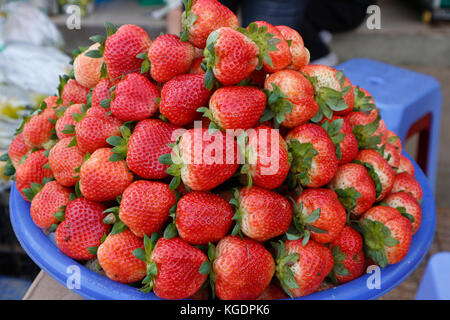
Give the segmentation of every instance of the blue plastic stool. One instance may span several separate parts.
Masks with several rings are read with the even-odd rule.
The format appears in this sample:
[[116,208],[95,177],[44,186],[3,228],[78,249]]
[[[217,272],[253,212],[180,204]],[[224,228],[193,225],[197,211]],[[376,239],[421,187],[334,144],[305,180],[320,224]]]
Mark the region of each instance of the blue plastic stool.
[[416,294],[416,300],[450,300],[450,252],[441,252],[432,256],[428,262],[424,275],[422,278],[420,285]]
[[437,80],[429,76],[387,64],[367,59],[358,58],[349,60],[339,65],[337,69],[342,70],[352,83],[366,89],[374,98],[388,129],[394,131],[403,142],[415,133],[419,133],[419,148],[417,161],[427,177],[434,192],[438,161],[441,110],[442,106],[442,96],[440,84]]
[[21,300],[25,294],[31,284],[29,280],[22,279],[3,276],[0,276],[0,300]]

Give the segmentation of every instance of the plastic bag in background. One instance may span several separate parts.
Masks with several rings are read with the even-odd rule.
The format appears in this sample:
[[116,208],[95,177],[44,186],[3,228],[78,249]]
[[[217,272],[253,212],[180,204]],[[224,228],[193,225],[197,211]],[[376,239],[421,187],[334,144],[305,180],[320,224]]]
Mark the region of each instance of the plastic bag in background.
[[60,33],[57,28],[49,18],[37,8],[30,4],[25,2],[11,2],[1,6],[0,10],[3,23],[2,33],[0,37],[4,43],[18,42],[32,44],[39,46],[51,46],[61,48],[64,46],[64,41]]

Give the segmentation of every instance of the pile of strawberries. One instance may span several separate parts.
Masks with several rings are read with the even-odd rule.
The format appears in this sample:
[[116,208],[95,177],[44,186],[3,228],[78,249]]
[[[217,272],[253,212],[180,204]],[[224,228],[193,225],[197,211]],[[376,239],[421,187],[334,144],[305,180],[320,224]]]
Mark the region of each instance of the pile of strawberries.
[[31,217],[39,228],[55,233],[57,247],[69,257],[82,261],[97,259],[100,268],[109,279],[130,284],[141,282],[143,292],[153,291],[160,298],[274,299],[303,296],[350,281],[362,275],[368,265],[377,264],[382,267],[400,262],[407,254],[413,234],[420,228],[422,191],[414,176],[414,166],[402,153],[402,145],[395,133],[387,130],[369,93],[351,83],[342,72],[326,66],[309,64],[309,54],[299,34],[291,28],[257,21],[244,28],[238,28],[238,20],[232,12],[215,0],[194,0],[185,4],[182,36],[161,35],[152,41],[146,32],[136,25],[124,25],[119,28],[107,23],[107,36],[91,36],[94,44],[75,53],[72,72],[62,78],[58,96],[47,97],[37,112],[24,121],[9,149],[6,172],[15,176],[16,186],[25,199],[31,201]]

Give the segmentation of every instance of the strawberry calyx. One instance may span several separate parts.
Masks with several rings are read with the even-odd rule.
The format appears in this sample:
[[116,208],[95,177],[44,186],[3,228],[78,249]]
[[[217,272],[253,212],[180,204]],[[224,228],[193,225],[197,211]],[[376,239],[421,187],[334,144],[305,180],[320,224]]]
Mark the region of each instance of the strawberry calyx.
[[288,240],[297,240],[303,237],[302,244],[304,247],[308,242],[311,236],[311,232],[320,233],[328,233],[328,231],[313,226],[313,223],[317,221],[320,218],[321,210],[322,209],[318,208],[313,211],[308,215],[303,214],[304,208],[303,201],[298,204],[291,198],[289,198],[293,204],[294,209],[294,213],[291,228],[286,232],[286,236]]
[[195,22],[198,18],[197,15],[193,14],[191,10],[193,4],[193,0],[183,0],[184,7],[185,9],[183,13],[182,14],[182,28],[180,40],[184,42],[188,41],[189,35],[189,31],[192,27]]
[[127,155],[127,149],[128,143],[132,133],[130,128],[133,124],[133,122],[127,122],[120,127],[121,136],[111,136],[106,140],[109,144],[113,146],[112,150],[113,154],[109,157],[109,161],[116,162],[125,159]]
[[142,52],[137,55],[136,58],[143,60],[142,65],[141,63],[141,68],[140,73],[143,74],[147,73],[150,70],[151,66],[151,62],[148,57],[148,53],[146,52]]
[[339,245],[334,245],[331,249],[334,261],[334,265],[331,273],[331,277],[333,281],[333,282],[337,283],[335,275],[343,276],[347,276],[351,274],[350,273],[345,267],[343,263],[347,258],[347,254],[341,251]]
[[392,247],[400,243],[399,241],[391,236],[391,230],[382,223],[378,221],[371,220],[367,218],[359,221],[359,226],[363,235],[365,248],[367,256],[371,258],[377,264],[384,268],[388,263],[388,262],[385,250],[386,247]]
[[331,122],[327,121],[324,121],[321,125],[322,129],[323,127],[327,132],[330,138],[335,146],[335,152],[338,160],[342,159],[342,154],[340,144],[345,138],[346,137],[345,133],[341,132],[340,132],[343,126],[344,119],[336,119]]
[[275,83],[271,83],[272,89],[271,91],[267,90],[264,90],[268,99],[267,102],[268,107],[264,111],[259,121],[262,122],[267,121],[273,119],[274,127],[277,128],[284,122],[286,114],[290,114],[292,112],[293,106],[292,102],[287,99],[287,95],[283,92],[281,90]]
[[4,175],[9,177],[14,175],[15,173],[15,169],[10,158],[8,153],[7,152],[0,156],[0,161],[5,162],[3,173]]
[[200,113],[203,113],[203,117],[205,117],[209,119],[210,121],[209,128],[210,132],[214,132],[214,130],[223,130],[216,122],[214,118],[214,116],[211,110],[212,109],[210,109],[206,107],[201,107],[196,110],[196,111]]
[[[398,207],[392,207],[399,211],[401,215],[405,217],[412,223],[416,222],[414,216],[408,213],[406,208],[402,206]],[[379,205],[384,206],[386,206],[391,207],[387,204],[382,202],[383,203],[379,203]]]
[[337,189],[333,190],[337,193],[338,199],[347,212],[350,212],[356,207],[357,203],[357,199],[361,197],[362,196],[360,192],[358,191],[353,187],[348,187],[350,188],[341,189]]
[[203,63],[206,68],[204,79],[204,85],[208,90],[212,90],[215,85],[219,82],[216,80],[214,75],[213,70],[216,64],[215,45],[220,35],[219,30],[214,30],[216,31],[211,32],[207,39],[206,44],[204,51],[204,57]]
[[290,289],[295,289],[299,288],[298,283],[296,282],[294,274],[291,268],[294,264],[298,262],[300,257],[298,253],[291,254],[287,254],[287,251],[284,242],[280,240],[279,242],[270,242],[276,251],[276,276],[279,280],[282,287],[286,294],[292,298],[294,297]]
[[233,196],[230,200],[229,203],[235,206],[235,213],[232,219],[235,221],[235,226],[234,226],[231,234],[234,236],[239,235],[242,239],[243,235],[241,229],[242,217],[242,213],[243,209],[240,204],[240,194],[239,190],[236,188],[232,190]]
[[209,277],[209,282],[211,289],[212,294],[212,298],[215,298],[215,275],[213,265],[214,261],[216,258],[216,249],[214,245],[210,241],[208,244],[208,249],[207,254],[208,260],[202,263],[202,264],[199,269],[199,273],[210,276]]
[[154,276],[158,274],[158,270],[156,262],[152,261],[151,258],[152,253],[156,245],[159,235],[158,233],[153,233],[149,238],[145,233],[143,239],[144,245],[144,249],[138,248],[133,251],[133,255],[138,259],[146,263],[146,271],[147,275],[145,277],[142,281],[143,287],[139,289],[141,292],[146,293],[150,292],[153,288],[154,282]]
[[260,70],[263,66],[263,62],[267,63],[269,66],[273,68],[273,63],[271,58],[269,54],[271,52],[278,51],[276,44],[282,40],[275,38],[275,34],[269,33],[267,26],[259,26],[254,22],[249,24],[248,28],[238,28],[238,31],[245,35],[257,45],[259,49],[259,60],[257,65],[256,70]]
[[240,158],[244,160],[244,163],[241,168],[240,173],[241,174],[247,177],[247,187],[250,188],[253,186],[253,182],[251,168],[251,164],[256,164],[256,155],[254,151],[253,147],[248,144],[249,137],[246,131],[243,131],[237,138],[237,144],[239,148]]
[[379,115],[374,121],[365,125],[355,125],[352,130],[357,140],[358,145],[359,149],[377,149],[379,144],[381,143],[381,139],[378,135],[374,135],[379,126],[381,118]]
[[177,191],[174,191],[176,198],[177,202],[169,209],[169,217],[173,218],[172,219],[172,222],[168,224],[164,231],[163,235],[166,240],[170,239],[175,237],[178,236],[178,231],[176,225],[176,219],[177,203],[181,196]]
[[354,160],[351,162],[359,164],[364,166],[374,182],[376,191],[376,197],[377,199],[380,195],[382,191],[382,186],[381,181],[372,164],[365,162],[364,163],[358,160]]
[[[91,36],[89,39],[95,43],[98,43],[99,45],[98,49],[90,50],[86,52],[85,53],[86,56],[95,59],[103,57],[106,42],[107,38],[114,34],[117,30],[117,27],[113,24],[107,21],[105,22],[106,36],[98,35]],[[107,63],[103,62],[100,71],[100,77],[102,78],[106,78],[107,76],[107,69],[106,64]],[[76,58],[75,54],[74,53],[74,58]],[[84,51],[87,49],[83,50]]]
[[174,190],[177,189],[181,182],[181,172],[183,167],[185,166],[182,160],[181,151],[179,146],[179,142],[181,137],[180,135],[175,143],[171,143],[167,144],[172,148],[172,153],[168,154],[161,155],[158,159],[160,163],[170,166],[164,171],[173,177],[169,185],[170,190]]
[[311,143],[302,143],[295,139],[291,139],[288,143],[288,151],[292,159],[291,164],[290,174],[288,178],[290,183],[290,187],[293,188],[298,184],[305,185],[309,183],[310,179],[308,175],[308,172],[311,167],[313,158],[318,154],[318,152]]
[[372,102],[373,98],[365,93],[365,92],[361,90],[359,86],[356,86],[353,91],[354,93],[354,111],[359,111],[364,113],[367,114],[376,107],[374,103]]
[[42,183],[30,183],[30,187],[28,188],[23,188],[22,191],[26,198],[31,202],[34,198],[42,189],[45,184],[49,182],[54,180],[54,178],[43,178]]
[[[119,212],[120,214],[120,208],[119,206],[115,206],[109,208],[102,212],[107,215],[103,218],[103,224],[113,225],[113,226],[110,233],[112,235],[120,233],[124,231],[129,228],[120,220]],[[121,200],[121,196],[115,198],[119,205],[120,205]]]

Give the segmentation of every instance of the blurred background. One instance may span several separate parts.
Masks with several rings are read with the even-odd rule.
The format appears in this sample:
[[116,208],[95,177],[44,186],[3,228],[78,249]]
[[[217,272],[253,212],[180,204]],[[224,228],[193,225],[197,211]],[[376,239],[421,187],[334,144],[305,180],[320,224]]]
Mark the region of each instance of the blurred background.
[[[89,36],[104,33],[104,22],[109,21],[116,25],[131,23],[143,27],[153,39],[162,32],[179,33],[179,19],[182,12],[179,0],[46,0],[12,1],[0,0],[0,152],[4,153],[22,117],[38,105],[43,98],[56,93],[56,88],[59,82],[58,76],[69,70],[72,51],[81,46],[90,46]],[[438,173],[435,196],[437,207],[437,230],[434,242],[428,256],[441,251],[450,251],[450,199],[447,195],[450,185],[450,126],[445,122],[450,120],[450,0],[435,1],[419,0],[383,0],[375,1],[339,1],[355,10],[346,10],[332,26],[319,26],[310,19],[315,29],[312,33],[303,23],[299,30],[312,54],[312,62],[334,65],[352,58],[363,57],[384,62],[433,76],[441,83],[443,96]],[[9,181],[1,174],[0,193],[0,299],[11,298],[20,299],[40,270],[27,256],[18,243],[11,228],[8,209]],[[381,299],[413,299],[425,269],[426,260],[414,273],[398,287]],[[381,28],[369,29],[366,20],[366,9],[371,3],[380,7]],[[318,22],[327,20],[324,2],[328,5],[334,1],[314,1],[316,7],[306,10],[307,17],[315,17]],[[417,156],[419,139],[413,135],[406,143],[406,150],[413,156]],[[242,16],[242,9],[236,8],[241,19],[246,18]]]

